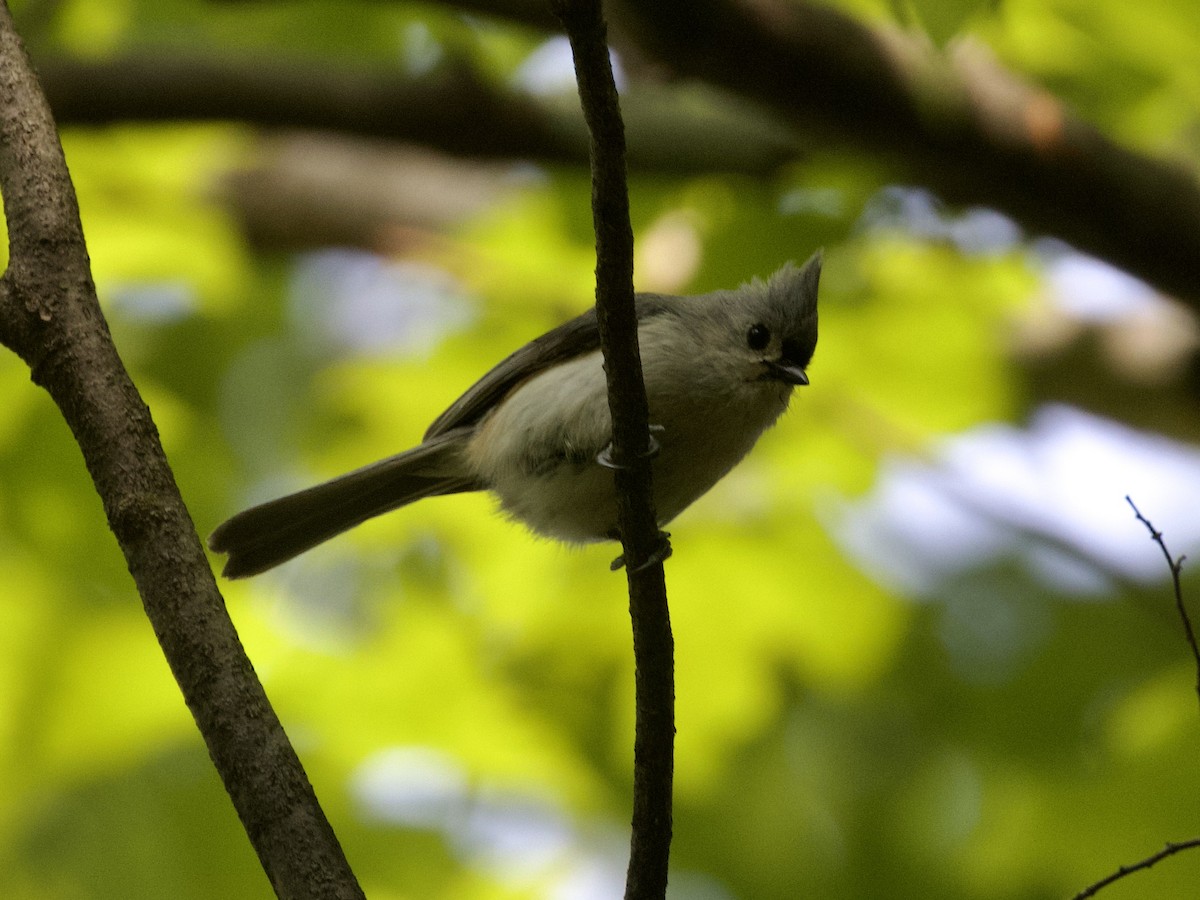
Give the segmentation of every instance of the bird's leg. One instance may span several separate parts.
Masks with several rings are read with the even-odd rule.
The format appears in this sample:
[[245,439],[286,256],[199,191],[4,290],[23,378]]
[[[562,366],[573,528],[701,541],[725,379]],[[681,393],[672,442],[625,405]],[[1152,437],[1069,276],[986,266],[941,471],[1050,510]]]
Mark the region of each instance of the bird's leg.
[[[639,572],[656,563],[662,562],[671,556],[672,550],[668,532],[658,531],[658,544],[645,561],[630,571]],[[665,426],[652,424],[648,427],[649,446],[641,458],[652,459],[661,451],[661,444],[654,435],[665,432]],[[612,458],[612,441],[600,451],[596,458],[597,463],[609,469],[627,469],[628,465],[616,463]],[[621,553],[610,565],[610,571],[616,571],[625,566],[625,556]],[[620,540],[620,534],[615,530],[608,535],[612,540]]]
[[[651,424],[648,428],[649,434],[649,441],[647,451],[639,458],[652,459],[657,456],[661,449],[660,443],[654,435],[665,432],[665,426]],[[602,466],[613,470],[630,468],[624,464],[619,464],[612,459],[613,445],[611,441],[596,455],[596,462]]]
[[[646,560],[636,567],[630,570],[631,573],[638,573],[657,563],[662,563],[672,555],[673,550],[670,541],[670,534],[660,530],[658,534],[658,543]],[[617,571],[625,566],[625,556],[621,553],[610,565],[610,571]],[[609,536],[619,541],[619,534],[613,533]]]

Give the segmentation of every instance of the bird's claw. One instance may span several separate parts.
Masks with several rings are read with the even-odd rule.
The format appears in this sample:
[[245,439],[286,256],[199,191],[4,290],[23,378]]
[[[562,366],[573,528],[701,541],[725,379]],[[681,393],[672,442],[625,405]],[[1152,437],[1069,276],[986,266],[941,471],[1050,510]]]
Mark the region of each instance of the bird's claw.
[[[645,560],[635,567],[629,570],[630,574],[639,573],[654,565],[664,562],[672,555],[673,550],[670,541],[670,534],[661,530],[658,534],[658,544]],[[610,571],[617,571],[625,566],[625,555],[621,553],[610,565]]]
[[[661,445],[654,435],[665,432],[665,426],[651,424],[648,428],[648,449],[639,457],[645,459],[651,459],[657,456],[661,449]],[[596,455],[596,462],[603,467],[614,470],[630,468],[626,465],[615,462],[612,458],[613,445],[611,441]]]

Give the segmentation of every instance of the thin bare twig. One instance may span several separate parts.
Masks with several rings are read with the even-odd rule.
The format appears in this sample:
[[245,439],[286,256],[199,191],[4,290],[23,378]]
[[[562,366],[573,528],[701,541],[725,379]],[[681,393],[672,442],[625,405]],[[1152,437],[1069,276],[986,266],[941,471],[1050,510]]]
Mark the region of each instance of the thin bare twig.
[[[1185,633],[1194,658],[1197,664],[1197,692],[1200,697],[1200,652],[1192,624],[1183,600],[1180,576],[1185,556],[1173,557],[1166,545],[1162,532],[1155,528],[1148,518],[1142,514],[1132,499],[1128,495],[1124,498],[1133,510],[1138,521],[1144,524],[1154,541],[1160,548],[1171,572],[1177,609],[1184,626]],[[1164,849],[1136,863],[1120,866],[1116,871],[1094,883],[1074,896],[1073,900],[1084,900],[1093,896],[1103,888],[1133,873],[1150,868],[1160,861],[1184,850],[1200,846],[1200,837],[1188,840],[1167,843]]]
[[[1167,843],[1164,849],[1138,862],[1128,865],[1121,866],[1116,872],[1096,882],[1074,896],[1071,900],[1085,900],[1092,897],[1105,887],[1135,872],[1147,869],[1166,858],[1184,850],[1200,846],[1200,837],[1188,840]],[[1145,521],[1139,514],[1138,519]]]
[[651,486],[649,416],[639,352],[633,288],[633,240],[626,183],[624,127],[608,52],[606,28],[599,0],[553,0],[552,7],[563,23],[572,47],[581,102],[591,138],[590,148],[597,255],[597,313],[608,383],[618,520],[628,581],[635,662],[635,703],[634,790],[631,845],[625,900],[660,900],[665,897],[671,836],[674,728],[673,644],[662,563],[666,546],[658,528]]
[[1176,606],[1184,627],[1186,637],[1197,667],[1196,692],[1200,699],[1200,651],[1194,629],[1183,599],[1180,575],[1186,556],[1173,557],[1166,545],[1162,534],[1140,511],[1129,496],[1124,497],[1135,513],[1136,518],[1146,526],[1153,540],[1160,548],[1171,570]]

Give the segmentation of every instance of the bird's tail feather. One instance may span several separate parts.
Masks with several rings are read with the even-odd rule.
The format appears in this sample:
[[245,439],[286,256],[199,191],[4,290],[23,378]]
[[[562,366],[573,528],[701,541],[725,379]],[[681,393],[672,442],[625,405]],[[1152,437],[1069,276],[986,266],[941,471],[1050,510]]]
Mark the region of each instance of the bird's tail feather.
[[223,573],[228,578],[246,577],[265,571],[373,517],[426,497],[480,489],[480,485],[465,471],[460,461],[462,446],[472,429],[456,429],[418,446],[335,479],[243,511],[220,525],[207,540],[212,550],[229,554]]

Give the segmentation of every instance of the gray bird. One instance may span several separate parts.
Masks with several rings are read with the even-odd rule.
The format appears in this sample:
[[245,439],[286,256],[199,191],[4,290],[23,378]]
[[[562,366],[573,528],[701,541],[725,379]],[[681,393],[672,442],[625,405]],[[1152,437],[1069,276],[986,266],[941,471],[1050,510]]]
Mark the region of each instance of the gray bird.
[[[538,534],[573,544],[615,539],[617,532],[613,474],[605,464],[612,428],[594,308],[516,350],[484,375],[432,423],[419,445],[335,479],[243,511],[219,526],[208,539],[211,550],[229,554],[223,573],[229,578],[245,577],[265,571],[373,517],[426,497],[481,490],[494,492],[504,512]],[[817,344],[817,296],[822,256],[818,252],[799,268],[787,263],[767,280],[691,297],[640,293],[636,298],[639,344],[656,453],[652,463],[654,499],[660,526],[668,523],[730,471],[786,409],[795,386],[809,384],[806,372]]]

